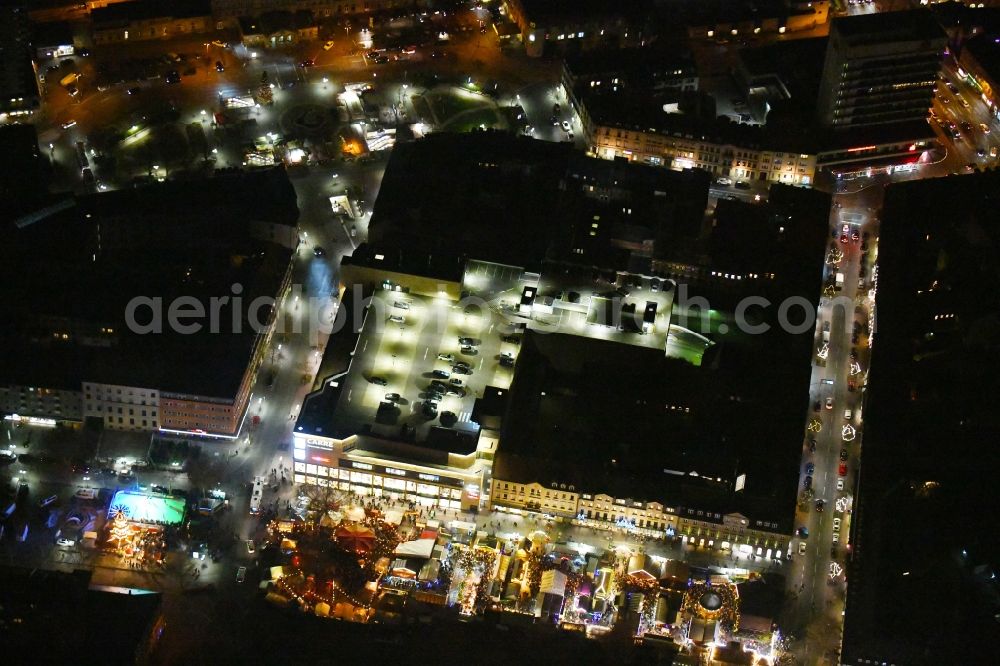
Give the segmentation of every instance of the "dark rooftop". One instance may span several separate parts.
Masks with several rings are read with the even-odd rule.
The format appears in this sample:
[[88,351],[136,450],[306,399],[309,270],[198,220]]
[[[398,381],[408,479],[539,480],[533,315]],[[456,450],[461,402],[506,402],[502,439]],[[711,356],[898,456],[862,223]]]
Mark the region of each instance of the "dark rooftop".
[[459,255],[440,252],[434,253],[421,250],[415,250],[404,247],[376,248],[367,243],[363,243],[350,255],[342,256],[342,264],[377,268],[381,270],[418,275],[451,282],[461,282],[465,264],[464,258]]
[[185,18],[212,15],[211,0],[174,0],[168,3],[135,1],[116,3],[91,10],[91,19],[96,27],[112,24],[154,19],[166,17]]
[[711,176],[696,170],[679,172],[636,164],[624,164],[587,157],[565,145],[496,133],[476,133],[463,135],[436,134],[394,150],[376,202],[370,229],[370,246],[349,261],[373,266],[374,255],[381,255],[378,266],[434,277],[458,279],[465,261],[470,258],[539,270],[545,259],[567,260],[610,268],[626,268],[629,252],[616,252],[604,238],[602,248],[591,247],[584,258],[576,251],[595,244],[588,241],[593,215],[599,215],[609,229],[620,214],[621,203],[627,201],[633,212],[632,219],[654,228],[654,237],[688,234],[700,226]]
[[656,45],[646,48],[606,49],[595,49],[566,57],[566,67],[573,77],[599,75],[610,72],[644,80],[651,80],[660,73],[670,69],[671,77],[673,70],[681,69],[686,76],[698,76],[693,58],[687,49],[666,48]]
[[[513,480],[570,483],[582,491],[605,491],[639,500],[659,500],[727,512],[736,511],[789,525],[792,517],[813,340],[811,332],[792,335],[773,323],[774,312],[766,312],[761,320],[773,324],[765,335],[709,334],[716,344],[707,351],[700,368],[665,356],[663,351],[573,335],[541,335],[529,330],[522,345],[512,385],[508,394],[494,476]],[[718,310],[729,312],[743,295],[765,295],[773,304],[794,295],[815,304],[822,276],[816,270],[826,244],[829,196],[812,190],[775,185],[768,206],[720,200],[712,229],[703,246],[710,265],[728,270],[774,272],[774,280],[718,281],[684,285]],[[731,493],[736,475],[747,473],[746,492]]]
[[548,234],[551,227],[545,216],[558,192],[559,178],[563,172],[570,145],[538,141],[497,132],[481,132],[465,135],[433,134],[419,141],[397,145],[391,155],[374,209],[370,227],[370,243],[380,251],[397,248],[434,254],[461,255],[516,265],[518,261],[533,265],[541,261],[546,245],[537,241]]
[[103,664],[118,665],[145,663],[150,645],[151,633],[162,603],[160,594],[142,590],[90,588],[91,571],[79,570],[69,573],[48,570],[2,566],[0,570],[0,642],[8,653],[4,659],[7,664],[36,663],[40,660],[50,663],[75,663],[93,658]]
[[337,313],[334,328],[327,341],[326,347],[310,393],[305,399],[295,426],[297,432],[332,437],[346,437],[354,432],[338,432],[335,428],[334,416],[341,393],[341,382],[335,381],[350,369],[364,323],[368,308],[364,306],[364,300],[371,292],[360,292],[350,287],[343,291]]
[[294,30],[307,28],[317,24],[311,11],[279,11],[264,12],[259,17],[239,17],[240,30],[245,34],[262,34],[266,35],[285,30]]
[[4,229],[11,219],[36,207],[47,195],[47,176],[49,172],[46,161],[41,159],[36,128],[31,124],[11,124],[0,126],[0,153],[4,158],[0,163],[0,201],[5,202],[0,208],[0,230]]
[[1000,41],[1000,34],[981,34],[965,42],[963,49],[968,51],[987,74],[995,81],[1000,80]]
[[528,20],[542,26],[554,26],[559,22],[568,22],[572,24],[578,24],[582,22],[617,17],[643,18],[649,16],[654,3],[650,0],[635,0],[625,3],[608,0],[519,0]]
[[[680,5],[681,20],[688,26],[703,26],[713,24],[720,21],[735,23],[749,21],[761,21],[766,18],[781,18],[796,13],[788,8],[786,3],[781,0],[683,0]],[[673,3],[664,6],[675,12]]]
[[74,32],[74,26],[71,22],[65,21],[36,23],[32,27],[32,42],[35,48],[45,46],[73,44]]
[[[141,335],[130,331],[125,319],[126,305],[137,296],[162,298],[163,317],[175,297],[195,297],[210,313],[209,298],[233,296],[233,285],[240,285],[245,305],[258,296],[275,297],[286,272],[292,250],[256,236],[255,222],[294,223],[297,215],[295,194],[282,168],[226,176],[203,182],[170,183],[79,198],[70,208],[19,229],[7,229],[0,244],[0,278],[9,320],[3,331],[5,349],[10,350],[0,371],[5,381],[58,388],[79,388],[81,381],[116,383],[208,397],[233,398],[242,379],[256,335],[245,306],[233,326],[232,304],[221,307],[217,334],[204,319],[202,331],[191,334],[171,333],[165,319],[162,334]],[[148,308],[141,308],[135,318],[142,323],[150,317]]]
[[[1000,413],[995,405],[1000,391],[1000,308],[996,296],[1000,239],[1000,173],[988,173],[891,184],[886,190],[880,233],[875,342],[865,405],[865,437],[859,501],[855,506],[842,663],[934,663],[941,657],[941,645],[957,636],[994,636],[1000,611],[1000,588],[992,575],[1000,566],[1000,547],[994,514],[996,471],[1000,466],[1000,449],[984,444],[1000,440]],[[963,640],[963,663],[993,663],[996,657],[990,641]]]
[[912,41],[941,40],[945,39],[945,33],[932,12],[927,9],[915,9],[903,11],[873,13],[833,18],[831,26],[831,34],[836,32],[847,42],[853,45],[878,44],[893,41]]
[[792,99],[811,107],[817,98],[828,40],[825,36],[805,39],[795,39],[739,49],[738,54],[740,65],[747,73],[757,76],[773,74],[778,76],[787,89]]
[[[797,460],[801,447],[803,400],[790,398],[808,382],[808,356],[793,355],[803,371],[784,376],[755,374],[775,390],[762,393],[746,367],[748,348],[726,347],[720,368],[696,368],[683,361],[665,357],[663,351],[573,335],[535,333],[529,330],[524,338],[505,416],[493,476],[518,482],[565,483],[584,493],[603,492],[640,501],[657,501],[725,513],[739,511],[752,518],[775,520],[790,531],[795,501]],[[747,489],[742,493],[732,493],[736,474],[747,473]]]
[[693,113],[667,113],[663,105],[679,101],[675,93],[654,94],[649,91],[638,90],[630,93],[612,94],[588,94],[583,97],[583,103],[595,124],[646,132],[656,132],[668,136],[695,137],[705,141],[735,145],[750,148],[775,150],[799,153],[814,150],[814,136],[807,126],[782,123],[769,123],[763,126],[737,123],[725,118],[706,118]]

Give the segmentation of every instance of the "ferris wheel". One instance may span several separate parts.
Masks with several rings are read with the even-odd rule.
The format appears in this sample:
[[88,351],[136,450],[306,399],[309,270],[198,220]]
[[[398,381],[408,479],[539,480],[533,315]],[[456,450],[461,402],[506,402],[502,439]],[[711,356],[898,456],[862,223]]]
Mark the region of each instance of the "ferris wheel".
[[115,517],[120,513],[127,518],[131,518],[131,508],[127,504],[119,503],[111,506],[109,513],[110,517]]

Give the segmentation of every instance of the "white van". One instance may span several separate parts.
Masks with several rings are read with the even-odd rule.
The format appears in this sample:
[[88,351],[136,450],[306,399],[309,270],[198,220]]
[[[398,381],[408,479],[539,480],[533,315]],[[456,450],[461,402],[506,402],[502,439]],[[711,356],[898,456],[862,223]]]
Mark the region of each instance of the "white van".
[[852,418],[853,414],[852,409],[848,408],[844,410],[844,416],[845,420],[850,421]]

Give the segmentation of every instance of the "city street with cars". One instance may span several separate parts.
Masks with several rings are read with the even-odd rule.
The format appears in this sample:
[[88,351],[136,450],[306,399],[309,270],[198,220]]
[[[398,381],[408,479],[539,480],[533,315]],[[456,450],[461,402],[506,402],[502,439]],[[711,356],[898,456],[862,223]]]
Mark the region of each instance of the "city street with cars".
[[[292,470],[292,431],[306,396],[315,389],[328,336],[310,322],[332,322],[339,306],[340,262],[368,238],[368,226],[390,148],[354,156],[328,146],[350,143],[351,109],[338,98],[352,85],[378,99],[374,125],[399,127],[437,119],[433,132],[465,114],[521,109],[520,135],[587,148],[583,127],[558,80],[558,65],[503,48],[494,33],[479,29],[486,17],[479,6],[449,20],[420,16],[400,17],[380,31],[350,24],[332,38],[282,52],[241,46],[234,37],[206,42],[196,37],[95,49],[68,67],[53,65],[40,69],[45,100],[38,121],[39,140],[61,190],[79,192],[107,191],[203,171],[246,167],[255,142],[306,146],[305,157],[287,167],[298,198],[298,235],[289,290],[280,295],[275,327],[256,373],[245,418],[236,437],[223,439],[163,433],[164,438],[189,439],[201,449],[202,461],[174,470],[147,465],[150,435],[135,433],[128,456],[108,453],[113,447],[88,431],[6,423],[0,431],[1,469],[17,492],[29,529],[0,545],[2,560],[65,570],[93,568],[100,583],[187,593],[215,586],[230,604],[247,599],[263,576],[257,565],[270,518],[290,516],[300,497]],[[694,564],[751,572],[780,571],[787,584],[782,626],[790,629],[792,652],[800,663],[833,663],[838,659],[852,548],[853,507],[863,476],[864,398],[873,339],[880,210],[885,184],[916,178],[940,177],[995,167],[1000,149],[1000,129],[990,108],[956,62],[949,60],[937,84],[930,121],[939,143],[910,166],[839,175],[816,186],[833,192],[807,412],[804,419],[795,531],[787,553],[775,559],[715,551],[626,528],[607,530],[580,520],[555,521],[500,512],[478,514],[440,510],[440,518],[471,522],[491,533],[520,534],[543,528],[559,540],[629,548]],[[520,346],[514,329],[450,301],[384,292],[376,297],[385,320],[365,329],[358,344],[355,370],[346,378],[339,416],[356,426],[376,419],[375,433],[411,427],[424,433],[436,422],[473,434],[473,405],[488,386],[509,388]],[[214,488],[226,497],[225,508],[211,518],[211,542],[177,537],[162,564],[128,566],[63,534],[57,526],[72,515],[104,522],[108,498],[119,488],[157,489],[184,495]],[[162,140],[149,150],[141,147],[149,130],[168,125],[188,128],[186,136],[204,135],[204,144],[161,164]],[[767,201],[766,184],[719,177],[709,189],[710,200]],[[498,311],[517,295],[518,279],[482,275],[483,294]],[[238,124],[223,119],[226,99],[259,98],[262,87],[272,103],[248,103]],[[470,104],[450,118],[437,118],[431,92]],[[419,43],[384,47],[380,34],[431,34]],[[171,608],[187,625],[197,601],[185,598]],[[251,511],[251,489],[256,478],[265,479],[260,511]],[[842,10],[853,15],[877,12],[875,3],[851,2]],[[647,344],[668,344],[650,334]],[[665,293],[649,299],[668,304]]]

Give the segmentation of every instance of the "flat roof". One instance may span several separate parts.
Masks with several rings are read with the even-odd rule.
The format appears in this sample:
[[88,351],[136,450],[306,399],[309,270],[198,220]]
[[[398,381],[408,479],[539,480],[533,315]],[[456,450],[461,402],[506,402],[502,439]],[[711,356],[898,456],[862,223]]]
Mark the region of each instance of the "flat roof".
[[528,21],[536,23],[543,27],[554,21],[564,21],[574,25],[590,20],[620,16],[633,17],[647,17],[652,10],[652,2],[648,0],[636,0],[626,3],[617,2],[613,0],[519,0]]
[[[390,159],[369,226],[369,244],[347,262],[451,279],[460,275],[468,259],[493,262],[539,271],[544,260],[561,259],[625,269],[633,252],[609,244],[607,231],[626,223],[649,226],[654,237],[661,240],[698,233],[711,181],[709,173],[696,170],[680,172],[638,164],[623,164],[586,156],[565,143],[546,142],[494,132],[463,134],[438,133],[398,147]],[[595,215],[601,218],[599,238],[590,234]],[[604,200],[594,192],[598,189],[611,191],[611,196]],[[622,213],[620,202],[631,204]]]
[[91,19],[96,26],[100,28],[112,23],[149,20],[161,18],[188,18],[212,15],[211,0],[175,0],[167,4],[142,2],[134,1],[116,3],[91,10]]
[[705,118],[695,113],[669,113],[663,109],[665,105],[678,102],[681,96],[674,92],[654,93],[648,90],[634,90],[608,94],[579,91],[584,106],[595,124],[717,143],[729,144],[750,148],[798,153],[815,152],[813,135],[804,124],[773,123],[754,125],[734,122],[726,117]]
[[[465,454],[474,451],[480,426],[471,419],[475,400],[489,384],[509,383],[510,368],[499,367],[500,332],[490,332],[476,315],[456,312],[450,300],[381,289],[363,292],[363,300],[372,299],[366,310],[350,284],[339,308],[345,322],[329,340],[320,369],[322,385],[307,397],[295,426],[295,433],[343,439],[360,433],[371,446],[384,448],[393,457],[436,459],[441,457],[430,452]],[[432,381],[445,382],[450,379],[461,379],[460,394],[440,397],[438,413],[431,418],[421,411]],[[480,340],[480,354],[461,354],[458,338],[471,335]],[[454,371],[452,362],[439,359],[439,353],[470,364],[471,373],[465,374]],[[394,441],[410,444],[410,449],[381,443]],[[455,419],[449,423],[442,416],[450,410]],[[390,392],[400,396],[391,402],[384,400]],[[446,372],[451,376],[435,377],[432,371]],[[405,303],[406,308],[394,307],[395,303]],[[392,321],[389,317],[400,317],[403,321]]]
[[776,74],[789,91],[793,99],[806,100],[808,105],[814,105],[818,92],[828,41],[826,36],[802,39],[793,39],[739,49],[738,54],[740,65],[751,74],[756,75]]
[[[259,296],[275,298],[293,254],[289,248],[254,237],[254,222],[294,223],[297,216],[295,192],[282,169],[145,188],[76,199],[75,205],[20,229],[5,228],[0,245],[0,289],[7,307],[8,324],[0,335],[6,350],[12,350],[2,369],[3,380],[15,384],[79,390],[83,381],[137,386],[208,398],[233,399],[241,383],[258,333],[250,322],[249,304]],[[196,298],[209,314],[212,297],[233,297],[236,284],[244,303],[234,321],[232,300],[218,310],[218,326],[214,331],[206,315],[199,332],[172,332],[167,316],[171,302],[180,297]],[[162,333],[131,332],[126,317],[126,306],[136,297],[160,299]],[[136,312],[136,321],[146,323],[153,315],[145,305]],[[259,212],[247,211],[260,198]],[[266,310],[256,315],[266,319]]]
[[770,18],[783,18],[796,12],[792,10],[781,0],[683,0],[680,4],[682,19],[685,25],[694,26],[700,26],[722,22],[735,23],[754,20],[759,21]]
[[831,22],[831,35],[836,33],[851,45],[875,44],[900,41],[915,41],[946,40],[947,36],[934,14],[928,9],[923,8],[902,11],[882,12],[836,17]]
[[692,53],[685,48],[667,47],[655,43],[647,47],[618,49],[607,48],[590,50],[567,56],[565,62],[566,69],[573,76],[587,76],[613,72],[640,77],[651,77],[655,74],[665,70],[671,70],[670,75],[674,77],[673,70],[681,69],[684,76],[698,76]]
[[551,226],[545,215],[558,195],[559,177],[571,148],[568,144],[536,141],[527,137],[512,137],[505,132],[479,132],[470,134],[434,133],[416,142],[398,144],[390,157],[369,224],[370,245],[381,249],[401,248],[405,251],[470,257],[507,263],[537,264],[544,254],[544,246],[536,240],[549,234]]
[[[939,651],[939,636],[984,636],[995,632],[996,620],[995,585],[989,574],[1000,556],[995,534],[996,471],[1000,466],[1000,450],[984,443],[1000,440],[997,398],[1000,393],[1000,339],[996,334],[1000,311],[996,295],[996,262],[994,250],[1000,243],[996,212],[1000,206],[1000,173],[990,172],[888,184],[881,213],[874,346],[865,401],[864,453],[859,496],[855,502],[842,662],[920,663]],[[964,641],[966,663],[992,663],[995,651],[990,641]]]
[[973,57],[983,70],[995,81],[1000,80],[1000,42],[997,41],[1000,37],[996,34],[981,34],[966,41],[963,46]]
[[[704,364],[700,369],[680,360],[666,357],[663,351],[569,334],[542,334],[529,330],[525,336],[503,424],[493,474],[494,478],[519,482],[567,483],[580,492],[707,509],[723,513],[740,511],[749,517],[768,518],[790,529],[795,506],[797,459],[801,451],[804,402],[785,390],[803,393],[808,382],[808,350],[792,355],[804,372],[791,371],[796,377],[779,391],[762,392],[743,379],[749,350],[730,345],[718,355],[722,365]],[[747,473],[747,488],[741,493],[733,493],[734,473]],[[770,383],[770,371],[754,363],[759,378]]]
[[4,627],[4,647],[11,652],[13,662],[33,661],[28,655],[44,650],[46,660],[57,663],[80,661],[81,655],[101,655],[102,664],[123,665],[135,663],[137,647],[148,639],[162,603],[162,594],[148,590],[91,586],[93,571],[80,569],[70,572],[56,571],[33,567],[0,566],[0,622]]

